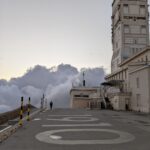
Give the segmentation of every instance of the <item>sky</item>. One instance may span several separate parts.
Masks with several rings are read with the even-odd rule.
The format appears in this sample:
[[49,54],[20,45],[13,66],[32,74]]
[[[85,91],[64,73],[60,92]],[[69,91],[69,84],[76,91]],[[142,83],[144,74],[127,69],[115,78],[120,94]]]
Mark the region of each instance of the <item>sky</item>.
[[62,63],[65,64],[71,64],[79,69],[85,67],[90,68],[103,66],[108,73],[110,70],[110,65],[112,53],[111,36],[111,8],[112,0],[0,0],[0,79],[9,79],[12,77],[17,77],[23,75],[26,70],[39,64],[48,67],[56,66]]

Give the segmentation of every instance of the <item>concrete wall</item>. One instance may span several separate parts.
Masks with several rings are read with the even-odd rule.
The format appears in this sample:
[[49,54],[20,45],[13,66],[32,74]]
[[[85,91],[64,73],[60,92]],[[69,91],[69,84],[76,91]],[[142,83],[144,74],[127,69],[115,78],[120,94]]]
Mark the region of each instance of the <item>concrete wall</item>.
[[89,104],[90,100],[82,99],[74,99],[73,103],[72,108],[88,108],[89,106]]
[[70,95],[71,97],[71,108],[87,108],[89,104],[90,101],[92,100],[91,95],[95,95],[96,94],[93,94],[98,92],[98,89],[96,88],[89,88],[83,87],[85,88],[79,88],[71,89]]
[[111,104],[112,104],[114,110],[126,110],[127,108],[126,107],[126,103],[128,106],[128,110],[129,108],[130,110],[130,96],[127,92],[127,94],[123,93],[125,94],[121,94],[119,93],[115,95],[109,100],[111,100]]
[[149,71],[150,73],[150,68],[149,66],[145,66],[145,67],[138,68],[138,69],[133,71],[129,73],[129,78],[130,86],[132,91],[132,95],[131,99],[132,97],[131,106],[132,110],[143,112],[150,112],[150,76]]

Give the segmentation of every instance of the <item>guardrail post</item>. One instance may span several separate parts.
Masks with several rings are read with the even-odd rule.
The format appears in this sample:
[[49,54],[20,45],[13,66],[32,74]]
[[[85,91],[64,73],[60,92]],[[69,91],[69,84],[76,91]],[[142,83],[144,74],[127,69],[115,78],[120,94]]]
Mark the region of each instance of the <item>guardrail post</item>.
[[27,107],[28,105],[27,112],[27,121],[30,121],[30,104],[31,100],[29,96],[28,103]]
[[19,121],[19,125],[22,126],[23,124],[22,120],[23,118],[23,97],[21,97],[21,102],[20,115],[19,113],[20,116]]

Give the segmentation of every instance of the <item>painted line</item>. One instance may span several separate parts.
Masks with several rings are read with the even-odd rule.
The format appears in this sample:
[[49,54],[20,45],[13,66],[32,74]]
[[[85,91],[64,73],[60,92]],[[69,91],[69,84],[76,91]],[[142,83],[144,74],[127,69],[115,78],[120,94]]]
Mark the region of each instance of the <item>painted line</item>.
[[38,121],[42,119],[39,118],[35,118],[34,121]]
[[[41,141],[41,142],[53,144],[64,145],[86,145],[107,144],[117,144],[126,143],[134,140],[135,138],[132,134],[125,132],[116,130],[108,129],[63,129],[59,130],[54,130],[43,132],[40,133],[35,136],[37,140]],[[94,140],[65,140],[59,139],[61,140],[55,140],[51,138],[52,135],[60,133],[64,133],[67,132],[78,132],[80,136],[81,131],[82,132],[95,132],[100,135],[105,133],[109,133],[118,135],[117,138],[111,139]],[[72,135],[73,137],[73,134]]]
[[93,127],[106,126],[108,127],[113,126],[111,124],[107,123],[101,123],[97,124],[67,124],[57,125],[59,124],[55,125],[42,125],[42,127],[81,127],[85,126],[89,127]]
[[71,117],[79,117],[77,116],[81,117],[79,116],[83,117],[81,116],[85,117],[83,116],[87,117],[85,116],[90,117],[93,115],[49,115],[47,116],[54,117],[64,117],[62,116],[66,117],[64,116],[68,117],[66,116]]
[[[66,121],[79,122],[87,122],[98,121],[99,119],[98,118],[88,117],[65,117],[61,119],[54,119],[50,118],[52,119],[47,118],[47,120],[48,120],[51,121],[49,120],[54,121]],[[76,119],[75,121],[75,118],[83,119],[84,120],[80,120]]]
[[11,125],[7,127],[2,130],[0,130],[0,134],[1,133],[8,129],[12,127]]
[[63,139],[61,138],[63,137],[59,136],[52,135],[49,137],[55,140],[58,140]]

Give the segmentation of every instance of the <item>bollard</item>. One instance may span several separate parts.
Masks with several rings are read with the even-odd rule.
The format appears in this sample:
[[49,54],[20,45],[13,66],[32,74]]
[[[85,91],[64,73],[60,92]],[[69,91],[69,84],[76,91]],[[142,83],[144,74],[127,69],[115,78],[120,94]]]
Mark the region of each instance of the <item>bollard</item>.
[[19,125],[22,126],[23,124],[22,120],[23,118],[23,97],[21,97],[21,103],[20,114]]
[[29,96],[28,104],[27,115],[27,121],[30,121],[30,101],[31,101]]

